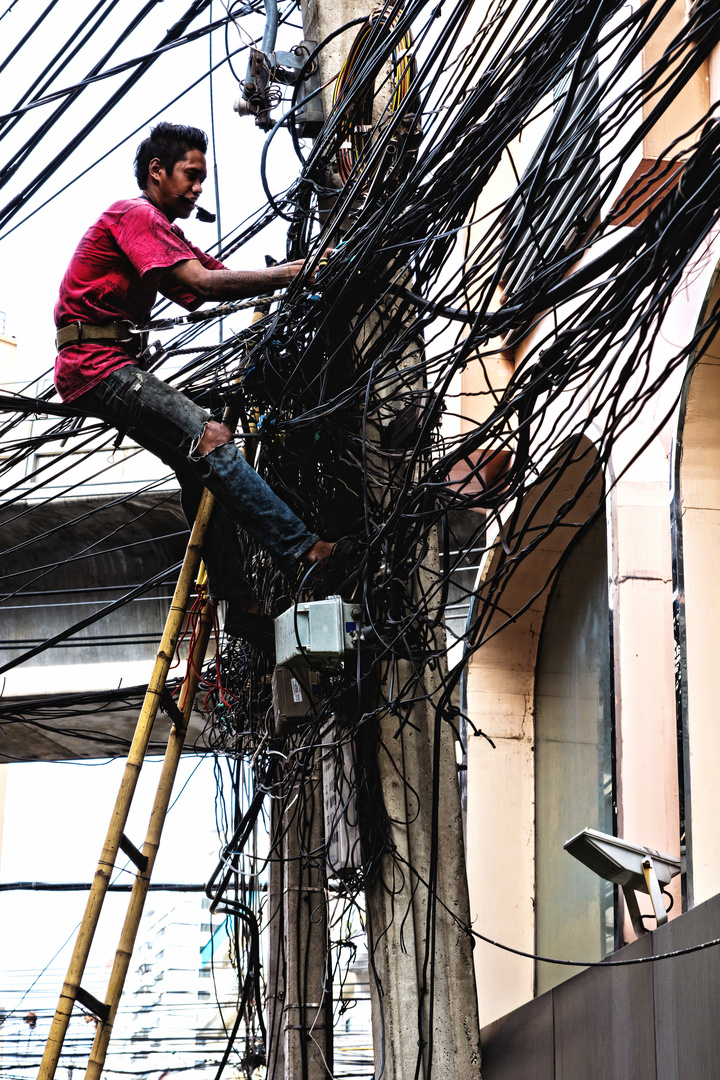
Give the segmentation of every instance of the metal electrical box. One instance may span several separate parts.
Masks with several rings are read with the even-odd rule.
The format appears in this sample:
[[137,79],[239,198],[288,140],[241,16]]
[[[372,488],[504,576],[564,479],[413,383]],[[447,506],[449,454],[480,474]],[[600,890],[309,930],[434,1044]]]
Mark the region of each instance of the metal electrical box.
[[333,596],[324,600],[301,603],[292,607],[275,619],[276,662],[278,666],[288,665],[314,668],[323,663],[339,660],[357,650],[358,620],[362,610],[356,605],[345,601],[339,596]]
[[321,685],[317,672],[304,668],[295,672],[288,668],[275,667],[272,677],[272,696],[276,727],[279,734],[286,734],[311,721],[323,702]]

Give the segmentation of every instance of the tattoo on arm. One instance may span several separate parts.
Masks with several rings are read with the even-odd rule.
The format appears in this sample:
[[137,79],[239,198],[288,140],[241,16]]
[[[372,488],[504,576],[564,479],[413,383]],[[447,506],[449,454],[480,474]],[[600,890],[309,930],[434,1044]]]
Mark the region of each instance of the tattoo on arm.
[[206,294],[211,299],[240,299],[249,298],[282,287],[290,282],[295,275],[289,271],[287,263],[263,270],[238,271],[228,270],[210,270],[210,283]]

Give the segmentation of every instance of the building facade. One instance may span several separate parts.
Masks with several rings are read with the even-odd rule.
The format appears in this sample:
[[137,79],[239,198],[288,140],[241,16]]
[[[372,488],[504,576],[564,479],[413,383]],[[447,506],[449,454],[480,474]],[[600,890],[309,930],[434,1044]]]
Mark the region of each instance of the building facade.
[[[713,231],[673,291],[645,367],[615,394],[633,416],[605,446],[608,414],[560,387],[545,409],[534,438],[549,448],[523,501],[507,507],[498,525],[489,522],[488,547],[476,582],[476,610],[492,610],[467,672],[467,716],[487,738],[469,736],[467,758],[468,867],[473,925],[483,936],[519,951],[521,956],[478,939],[475,959],[487,1078],[714,1077],[720,1067],[720,1046],[709,1018],[718,987],[702,982],[718,959],[682,959],[675,983],[670,961],[638,968],[578,971],[533,957],[572,961],[635,958],[720,937],[717,792],[720,743],[714,715],[720,687],[714,655],[720,631],[718,536],[720,449],[716,419],[720,380],[720,344],[711,332],[693,342],[720,302],[720,235]],[[682,174],[684,154],[720,99],[720,50],[716,46],[645,134],[613,186],[587,217],[597,222],[614,215],[614,241],[628,235],[649,212],[650,175],[666,162]],[[666,890],[670,924],[637,940],[619,890],[567,855],[564,843],[586,826],[681,859],[682,871]],[[551,309],[539,314],[531,332],[499,351],[494,369],[468,366],[463,377],[467,423],[473,422],[473,401],[488,400],[488,375],[501,388],[568,310]],[[642,50],[642,73],[660,62],[694,10],[680,0],[668,12]],[[679,1038],[679,994],[697,995],[696,984],[709,992],[686,1039]],[[518,536],[534,536],[515,572],[500,573],[511,556],[504,541],[503,522]],[[598,177],[609,172],[616,145],[600,138],[596,153]],[[518,147],[518,159],[529,163],[549,124],[547,111],[529,145]],[[572,206],[572,168],[560,178],[568,202],[553,209],[561,218]],[[604,251],[602,242],[585,250],[572,273]],[[648,896],[640,903],[647,931],[656,928]],[[609,380],[625,378],[621,358],[608,373]],[[638,101],[638,114],[650,117],[653,101]],[[689,364],[673,364],[683,347],[691,353]],[[584,199],[593,197],[592,177],[584,177]],[[597,1057],[609,1040],[616,1050]]]

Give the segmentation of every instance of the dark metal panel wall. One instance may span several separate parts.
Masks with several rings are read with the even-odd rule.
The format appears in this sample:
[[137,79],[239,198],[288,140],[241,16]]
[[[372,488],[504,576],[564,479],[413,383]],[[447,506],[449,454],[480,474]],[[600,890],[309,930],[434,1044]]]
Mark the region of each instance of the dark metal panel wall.
[[483,1080],[495,1080],[500,1077],[511,1077],[515,1080],[555,1080],[553,1033],[553,994],[551,990],[482,1030],[483,1042],[482,1060]]
[[[649,964],[624,968],[589,969],[590,978],[582,976],[568,981],[555,989],[553,998],[556,1080],[569,1080],[573,1077],[581,1077],[585,1080],[607,1080],[611,1077],[624,1077],[635,1080],[650,1080],[654,1073],[648,1070],[648,1062],[654,1067],[653,1020],[653,974]],[[633,945],[633,955],[650,955],[650,941]]]
[[[720,1074],[720,946],[655,964],[655,983],[654,1006],[658,1069],[657,1080],[717,1080]],[[675,951],[720,936],[720,895],[668,924],[662,934],[662,951]]]
[[[483,1029],[483,1080],[718,1080],[720,1073],[720,946],[655,963],[587,969],[558,987]],[[614,959],[628,959],[678,950],[720,937],[720,895],[617,953]]]

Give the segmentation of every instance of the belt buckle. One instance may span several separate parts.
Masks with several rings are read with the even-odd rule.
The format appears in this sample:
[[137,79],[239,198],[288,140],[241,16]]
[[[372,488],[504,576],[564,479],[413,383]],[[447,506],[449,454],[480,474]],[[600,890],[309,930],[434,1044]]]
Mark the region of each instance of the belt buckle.
[[117,335],[116,340],[121,343],[133,343],[133,333],[137,333],[133,324],[122,321],[115,324],[124,336]]

